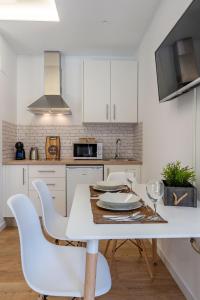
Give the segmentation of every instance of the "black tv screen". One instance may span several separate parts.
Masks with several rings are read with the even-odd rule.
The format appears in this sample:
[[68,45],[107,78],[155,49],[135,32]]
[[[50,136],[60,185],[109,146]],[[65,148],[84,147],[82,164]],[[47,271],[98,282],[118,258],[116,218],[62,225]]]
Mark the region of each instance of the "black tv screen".
[[156,51],[155,53],[157,77],[159,97],[160,102],[168,101],[175,98],[183,93],[200,84],[200,0],[194,0],[179,20]]

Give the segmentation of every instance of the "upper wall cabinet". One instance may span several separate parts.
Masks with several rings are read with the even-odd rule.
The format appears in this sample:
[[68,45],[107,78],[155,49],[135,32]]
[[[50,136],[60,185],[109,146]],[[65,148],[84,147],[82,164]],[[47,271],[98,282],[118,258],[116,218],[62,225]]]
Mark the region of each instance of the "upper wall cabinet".
[[110,105],[111,111],[111,122],[137,122],[137,62],[133,61],[119,60],[111,60],[111,101]]
[[84,79],[83,112],[83,122],[110,122],[110,62],[101,60],[88,60],[84,62]]
[[84,81],[83,104],[83,122],[102,122],[133,123],[137,122],[137,62],[130,60],[86,60],[84,63]]

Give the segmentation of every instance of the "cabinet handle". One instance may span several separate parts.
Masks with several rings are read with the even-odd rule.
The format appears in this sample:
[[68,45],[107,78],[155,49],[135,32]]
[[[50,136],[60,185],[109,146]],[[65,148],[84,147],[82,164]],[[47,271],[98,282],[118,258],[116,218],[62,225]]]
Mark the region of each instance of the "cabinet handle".
[[25,185],[25,168],[23,168],[23,172],[22,179],[23,185]]
[[47,183],[47,186],[55,186],[56,184],[51,183]]
[[109,168],[107,168],[107,178],[110,172]]
[[106,120],[110,119],[109,118],[109,106],[110,105],[106,104]]
[[55,173],[57,171],[53,170],[38,170],[39,173]]
[[56,199],[56,197],[54,196],[52,196],[52,199]]
[[113,119],[116,120],[116,105],[114,103],[113,108]]

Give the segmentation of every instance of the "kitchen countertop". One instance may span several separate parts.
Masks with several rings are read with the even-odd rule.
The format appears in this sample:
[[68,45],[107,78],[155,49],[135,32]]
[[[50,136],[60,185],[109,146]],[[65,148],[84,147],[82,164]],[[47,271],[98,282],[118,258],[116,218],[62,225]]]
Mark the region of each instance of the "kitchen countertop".
[[115,159],[95,160],[75,160],[71,158],[67,159],[59,160],[33,160],[10,160],[2,164],[7,165],[142,165],[142,162],[140,161],[129,159]]

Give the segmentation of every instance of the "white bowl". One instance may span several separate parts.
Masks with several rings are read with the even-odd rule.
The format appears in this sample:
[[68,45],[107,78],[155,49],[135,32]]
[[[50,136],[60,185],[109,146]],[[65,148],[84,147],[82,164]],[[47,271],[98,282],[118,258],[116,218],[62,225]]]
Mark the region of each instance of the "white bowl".
[[133,204],[125,205],[117,206],[119,205],[109,205],[109,204],[104,202],[100,200],[99,199],[96,203],[97,206],[104,209],[114,211],[128,211],[140,208],[142,206],[142,202],[137,202]]
[[111,193],[107,192],[107,193],[100,195],[99,198],[103,203],[106,203],[112,205],[119,205],[128,206],[133,204],[137,204],[139,202],[140,198],[140,197],[131,193]]
[[123,185],[125,185],[121,182],[117,181],[100,181],[96,183],[96,187],[98,188],[107,189],[107,190],[112,189],[110,190],[116,189],[122,186]]

